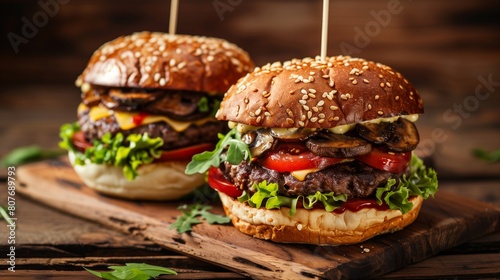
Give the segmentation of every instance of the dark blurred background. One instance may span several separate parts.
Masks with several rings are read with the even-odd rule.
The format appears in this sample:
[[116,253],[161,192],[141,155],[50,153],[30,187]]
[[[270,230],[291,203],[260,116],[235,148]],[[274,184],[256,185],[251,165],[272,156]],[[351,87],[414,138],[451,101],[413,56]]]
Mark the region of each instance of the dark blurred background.
[[[421,153],[434,155],[433,159],[445,175],[451,176],[472,174],[476,176],[491,175],[493,167],[474,160],[470,153],[471,149],[478,147],[490,150],[500,148],[500,126],[500,4],[493,0],[460,1],[444,0],[331,0],[330,5],[328,55],[348,54],[382,62],[402,72],[415,86],[423,96],[426,113],[417,124],[420,128],[422,141]],[[4,144],[0,148],[0,157],[16,145],[39,143],[53,147],[57,146],[58,123],[74,121],[80,93],[73,82],[83,69],[93,51],[105,42],[122,35],[144,30],[168,32],[170,1],[78,0],[2,0],[2,43],[0,51],[0,119],[0,131]],[[322,0],[180,0],[177,33],[212,36],[224,38],[247,50],[257,65],[296,57],[315,56],[320,53]],[[30,133],[34,128],[42,129],[47,133]],[[476,94],[479,86],[481,95]]]

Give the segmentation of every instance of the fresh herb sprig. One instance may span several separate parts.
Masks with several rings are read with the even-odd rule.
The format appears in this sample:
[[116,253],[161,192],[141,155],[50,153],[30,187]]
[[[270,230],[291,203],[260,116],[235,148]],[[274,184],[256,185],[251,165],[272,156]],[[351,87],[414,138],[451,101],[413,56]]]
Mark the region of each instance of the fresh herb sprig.
[[84,267],[85,270],[94,275],[103,279],[110,280],[147,280],[152,279],[158,276],[166,274],[173,275],[177,275],[177,272],[171,269],[158,266],[151,265],[143,263],[126,263],[125,266],[109,266],[108,268],[114,270],[110,272],[99,272],[92,270],[88,269]]
[[193,230],[193,226],[202,222],[199,218],[206,220],[210,224],[215,224],[213,223],[222,224],[228,223],[231,221],[229,217],[223,216],[216,214],[210,213],[209,211],[212,207],[207,205],[199,204],[194,204],[188,205],[184,204],[177,208],[183,213],[181,216],[178,216],[176,221],[170,227],[170,229],[176,229],[179,234],[189,231]]
[[[227,161],[231,164],[235,165],[240,163],[244,160],[251,160],[251,154],[247,144],[241,140],[241,134],[234,128],[225,135],[220,134],[218,135],[219,141],[213,151],[207,151],[193,156],[192,160],[186,167],[185,173],[189,175],[196,173],[205,173],[211,166],[218,167],[221,162]],[[227,149],[227,153],[223,153]]]
[[472,152],[475,157],[479,159],[483,160],[490,163],[496,163],[500,162],[500,149],[499,149],[489,152],[483,149],[481,149],[477,148],[479,149],[474,149]]
[[16,148],[2,158],[0,162],[0,165],[4,167],[11,166],[17,166],[28,163],[52,158],[63,155],[67,151],[59,150],[52,150],[44,149],[36,145],[31,145],[29,146],[25,146]]

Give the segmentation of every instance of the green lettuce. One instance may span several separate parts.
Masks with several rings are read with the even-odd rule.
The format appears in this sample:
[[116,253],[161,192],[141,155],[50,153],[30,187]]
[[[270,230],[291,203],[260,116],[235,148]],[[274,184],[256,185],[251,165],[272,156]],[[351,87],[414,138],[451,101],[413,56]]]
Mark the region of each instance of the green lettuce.
[[289,215],[291,216],[295,215],[298,202],[301,201],[304,208],[307,209],[312,209],[316,203],[321,203],[327,211],[332,211],[342,205],[347,200],[347,196],[343,194],[336,195],[332,192],[325,194],[318,192],[312,195],[292,197],[278,195],[278,185],[275,183],[268,184],[265,180],[257,184],[256,182],[252,187],[252,191],[256,191],[251,195],[245,190],[238,200],[243,203],[246,203],[252,207],[259,208],[263,205],[267,209],[278,209],[282,207],[286,207],[290,208]]
[[386,203],[391,210],[399,210],[403,213],[406,213],[412,209],[412,204],[408,199],[412,196],[418,195],[426,199],[432,196],[437,192],[438,188],[437,174],[435,170],[424,165],[422,160],[415,155],[413,155],[410,162],[410,176],[403,175],[399,182],[395,179],[389,179],[385,186],[377,188],[375,195],[378,204]]
[[71,123],[62,125],[60,132],[60,139],[59,146],[64,149],[74,152],[75,156],[75,160],[74,164],[79,165],[83,165],[89,162],[99,164],[113,165],[122,168],[125,176],[128,180],[132,180],[136,178],[138,174],[137,169],[140,165],[150,163],[161,156],[161,150],[159,149],[163,144],[163,139],[159,137],[155,138],[150,138],[147,133],[141,134],[130,134],[125,138],[122,133],[118,133],[114,136],[109,133],[104,134],[101,139],[94,140],[93,145],[86,149],[84,153],[78,151],[72,142],[72,136],[81,129],[77,123]]
[[[413,154],[410,164],[411,172],[409,176],[404,175],[398,182],[396,179],[389,179],[385,186],[377,188],[375,194],[377,203],[380,205],[386,203],[391,210],[399,210],[404,214],[411,210],[413,205],[408,199],[412,196],[418,195],[426,199],[435,194],[438,188],[437,175],[433,169],[425,167],[422,160]],[[348,198],[345,194],[325,193],[317,192],[313,195],[290,197],[278,195],[278,185],[275,183],[268,183],[264,181],[253,185],[251,189],[253,195],[246,191],[237,199],[242,203],[246,203],[252,207],[259,208],[263,206],[267,209],[278,209],[281,207],[290,207],[289,216],[295,215],[297,206],[300,201],[305,209],[312,209],[316,204],[320,203],[325,210],[330,212],[341,206]]]

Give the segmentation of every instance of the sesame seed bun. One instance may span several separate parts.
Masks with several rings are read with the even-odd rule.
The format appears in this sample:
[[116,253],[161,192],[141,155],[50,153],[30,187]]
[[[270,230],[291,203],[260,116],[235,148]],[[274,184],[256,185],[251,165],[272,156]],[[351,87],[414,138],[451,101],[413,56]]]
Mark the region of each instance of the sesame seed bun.
[[217,114],[218,120],[225,120],[253,126],[291,128],[297,127],[318,128],[331,128],[339,125],[355,123],[373,119],[423,113],[423,107],[421,98],[413,86],[398,72],[388,66],[362,59],[343,56],[327,57],[323,62],[319,57],[313,58],[295,59],[281,63],[277,62],[256,69],[242,78],[228,90]]
[[226,215],[230,217],[234,226],[242,232],[257,238],[283,243],[302,243],[318,245],[340,245],[360,243],[377,235],[400,230],[414,221],[418,215],[424,199],[420,196],[415,196],[409,199],[413,204],[412,210],[404,214],[397,210],[377,210],[372,208],[362,209],[357,212],[346,211],[340,214],[319,209],[308,210],[299,208],[293,217],[288,215],[289,208],[284,207],[271,210],[261,208],[257,209],[240,202],[220,192],[219,193]]
[[223,94],[239,78],[253,68],[253,64],[247,53],[235,45],[222,39],[207,37],[184,35],[173,35],[155,32],[141,32],[126,36],[122,36],[103,45],[92,55],[86,68],[77,80],[77,84],[85,83],[102,86],[159,89],[185,90]]

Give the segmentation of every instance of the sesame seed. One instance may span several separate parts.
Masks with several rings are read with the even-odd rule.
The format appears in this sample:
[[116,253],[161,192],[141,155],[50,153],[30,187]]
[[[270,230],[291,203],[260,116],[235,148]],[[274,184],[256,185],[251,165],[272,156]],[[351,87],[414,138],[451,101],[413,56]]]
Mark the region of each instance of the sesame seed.
[[178,69],[181,69],[185,67],[186,66],[186,62],[184,61],[183,61],[177,65]]
[[369,80],[365,79],[363,79],[363,81],[364,83],[369,84]]
[[413,91],[410,91],[410,94],[411,96],[414,95]]
[[160,86],[165,86],[166,85],[166,81],[165,78],[160,78],[159,82]]
[[355,78],[351,77],[348,79],[351,81],[355,80]]
[[247,104],[249,103],[249,99],[245,97],[244,99],[244,103]]
[[357,72],[359,72],[359,69],[355,68],[353,68],[350,72],[349,74],[352,75],[356,73]]
[[207,61],[211,62],[212,61],[214,60],[214,56],[210,55],[208,56],[207,57]]
[[322,100],[320,100],[317,104],[318,107],[320,107],[324,105],[324,101]]
[[159,73],[155,73],[154,76],[154,81],[157,82],[160,80],[161,76],[161,74]]
[[316,95],[312,94],[314,93],[309,93],[308,95],[309,97],[314,99],[315,97],[316,99]]
[[385,83],[380,83],[380,87],[384,88],[385,87]]
[[309,91],[311,93],[316,93],[316,90],[312,88],[310,88]]
[[337,116],[333,118],[334,121],[338,121],[340,118]]
[[272,116],[272,114],[271,113],[266,111],[265,113],[264,111],[264,115],[270,117],[268,116]]
[[310,118],[310,121],[313,122],[313,123],[318,121],[318,118],[317,117],[314,117]]
[[307,111],[311,110],[310,109],[308,106],[304,105],[303,104],[303,109]]
[[323,75],[322,78],[327,79],[331,76],[328,75]]
[[330,80],[329,85],[329,86],[333,88],[335,84],[333,80]]
[[379,95],[375,95],[375,100],[377,100],[381,97]]
[[303,127],[305,124],[303,121],[299,121],[299,125]]
[[336,106],[332,105],[328,108],[331,109],[333,111],[340,109]]
[[319,123],[321,124],[322,123],[326,120],[324,119],[319,119],[318,122]]
[[381,79],[384,77],[382,76],[384,75],[380,74],[377,76]]
[[357,84],[357,80],[354,80],[353,79],[352,84],[356,85],[354,84]]
[[371,110],[372,109],[372,105],[370,104],[368,104],[368,109]]
[[391,84],[388,82],[386,82],[387,87],[391,87]]
[[290,90],[289,93],[291,95],[292,95],[296,92],[294,90]]
[[253,112],[249,112],[249,114],[251,117],[255,117],[255,113]]
[[325,114],[321,113],[319,115],[318,113],[318,117],[321,119],[324,119],[325,118]]
[[312,75],[315,75],[315,72],[312,71],[308,74]]
[[312,113],[313,112],[309,111],[307,113],[307,118],[310,119],[311,119],[312,115]]
[[312,107],[312,110],[317,113],[318,111],[319,113],[319,111],[318,107]]
[[255,92],[258,92],[258,89],[256,88],[251,91]]
[[399,96],[395,96],[395,100],[399,100],[401,98]]
[[293,118],[294,116],[292,111],[288,108],[287,107],[286,111],[289,117]]
[[262,119],[262,116],[258,116],[256,120],[257,123],[260,123]]
[[301,115],[300,120],[303,121],[307,118],[306,117],[305,115]]
[[305,105],[307,103],[306,99],[307,101],[308,97],[307,95],[304,95],[300,101],[299,99],[299,103],[303,105]]
[[176,60],[172,58],[169,62],[170,67],[171,66],[174,66],[176,64]]
[[363,70],[368,70],[369,68],[369,67],[365,65],[365,66],[362,67]]
[[401,89],[404,89],[402,85],[399,85],[400,90]]
[[260,107],[259,110],[258,108],[255,112],[255,115],[260,115],[261,111],[262,111]]
[[379,115],[383,115],[384,114],[383,111],[380,110],[376,113]]
[[301,93],[305,95],[309,94],[308,93],[307,90],[303,89],[301,89]]
[[302,82],[307,83],[313,82],[311,80],[307,79],[303,79]]
[[289,118],[286,119],[286,120],[288,124],[294,124],[294,123],[293,119]]

